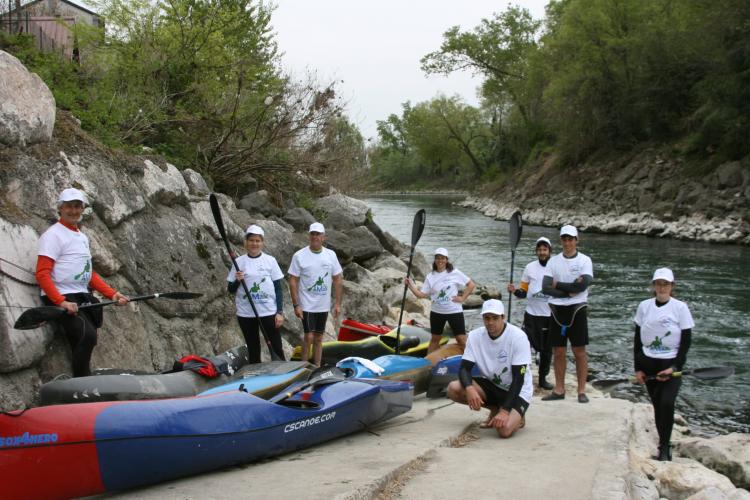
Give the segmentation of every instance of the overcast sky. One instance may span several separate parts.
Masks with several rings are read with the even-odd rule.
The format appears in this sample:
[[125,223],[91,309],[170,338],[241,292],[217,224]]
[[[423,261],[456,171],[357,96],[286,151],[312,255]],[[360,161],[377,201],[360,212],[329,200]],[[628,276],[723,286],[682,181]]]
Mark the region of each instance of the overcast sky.
[[[317,0],[275,0],[278,5],[271,18],[283,56],[283,67],[300,79],[308,69],[315,72],[321,85],[335,79],[344,81],[337,86],[347,104],[349,118],[360,128],[365,138],[376,136],[376,120],[385,119],[390,113],[401,115],[401,103],[408,101],[415,103],[428,100],[440,93],[450,95],[457,94],[470,104],[477,104],[476,91],[479,80],[466,73],[452,75],[448,77],[434,76],[426,77],[420,68],[420,59],[428,53],[440,49],[443,32],[457,24],[463,30],[471,30],[483,19],[507,8],[508,2],[482,0]],[[512,2],[528,9],[535,18],[542,18],[547,0],[519,0]]]

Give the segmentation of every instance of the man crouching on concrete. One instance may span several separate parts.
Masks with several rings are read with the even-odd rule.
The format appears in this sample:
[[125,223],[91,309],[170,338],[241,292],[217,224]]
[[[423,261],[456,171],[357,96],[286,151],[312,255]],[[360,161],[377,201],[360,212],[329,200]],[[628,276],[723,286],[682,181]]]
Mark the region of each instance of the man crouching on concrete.
[[[533,393],[531,366],[531,351],[528,339],[522,330],[505,321],[503,303],[498,300],[493,299],[483,302],[482,313],[484,326],[473,330],[469,333],[459,372],[459,379],[450,383],[447,390],[448,397],[456,402],[468,405],[472,410],[479,411],[482,406],[487,407],[491,411],[488,419],[479,426],[483,428],[495,428],[500,438],[510,438],[517,429],[525,425],[525,415]],[[471,372],[475,365],[481,376],[472,377]]]

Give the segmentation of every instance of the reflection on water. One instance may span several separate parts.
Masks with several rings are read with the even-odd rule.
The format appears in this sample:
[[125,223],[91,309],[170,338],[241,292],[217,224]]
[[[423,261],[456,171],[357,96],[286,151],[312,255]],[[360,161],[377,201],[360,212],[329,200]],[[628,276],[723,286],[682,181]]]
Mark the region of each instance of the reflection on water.
[[[665,266],[673,268],[677,281],[675,295],[689,305],[696,323],[687,367],[730,365],[735,367],[737,373],[728,379],[708,382],[685,378],[678,401],[678,411],[687,417],[691,423],[705,433],[750,432],[750,370],[747,365],[750,352],[750,248],[736,246],[666,240],[637,236],[590,234],[582,233],[579,249],[590,256],[594,262],[595,282],[589,294],[590,366],[594,378],[621,378],[632,374],[633,319],[638,303],[649,296],[648,284],[654,269]],[[443,246],[449,250],[452,262],[475,281],[500,288],[507,306],[507,295],[504,291],[510,275],[511,253],[507,221],[494,221],[472,210],[452,205],[460,198],[445,196],[382,196],[363,198],[372,209],[376,223],[402,241],[409,243],[414,212],[423,207],[427,211],[426,227],[417,247],[429,260],[435,248]],[[554,243],[559,242],[556,228],[525,226],[521,242],[516,250],[514,277],[518,283],[526,263],[533,259],[534,242],[540,236],[547,236]],[[638,386],[619,386],[611,394],[633,400],[647,401],[645,390]],[[524,302],[513,300],[511,322],[521,324]],[[466,311],[467,327],[472,328],[482,325],[479,311]],[[552,251],[559,252],[559,244]]]

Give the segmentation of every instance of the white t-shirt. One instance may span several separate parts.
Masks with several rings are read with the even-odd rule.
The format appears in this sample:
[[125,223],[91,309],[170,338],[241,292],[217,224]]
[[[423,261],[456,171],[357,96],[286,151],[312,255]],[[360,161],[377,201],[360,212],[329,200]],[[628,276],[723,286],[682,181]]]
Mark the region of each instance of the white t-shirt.
[[[566,283],[571,283],[584,274],[594,277],[592,259],[578,251],[576,256],[572,258],[567,258],[561,253],[552,257],[547,264],[544,275],[553,277],[557,282]],[[560,305],[572,305],[587,302],[588,292],[588,288],[584,291],[576,294],[575,296],[562,298],[552,297],[549,298],[549,304]]]
[[512,383],[512,365],[527,365],[523,385],[519,396],[527,402],[531,402],[533,391],[531,365],[531,348],[526,334],[519,328],[506,322],[505,330],[498,338],[493,340],[489,335],[485,327],[480,327],[469,332],[466,347],[462,358],[475,363],[482,376],[493,382],[498,387],[507,391]]
[[[262,252],[256,259],[245,255],[236,259],[237,265],[244,274],[244,279],[251,297],[260,317],[275,315],[277,311],[276,302],[276,296],[273,281],[282,279],[283,275],[275,258]],[[241,283],[236,293],[235,300],[238,316],[251,318],[255,316]],[[233,283],[236,279],[236,271],[233,265],[228,272],[227,281]]]
[[639,304],[634,321],[641,329],[641,338],[643,346],[643,353],[650,358],[667,359],[672,359],[677,357],[681,339],[681,330],[694,328],[694,321],[687,305],[682,301],[672,298],[665,304],[657,307],[655,297],[643,301]]
[[302,310],[308,312],[329,312],[331,305],[332,277],[342,273],[342,269],[334,251],[323,247],[320,253],[312,252],[308,246],[296,252],[292,259],[288,273],[299,278],[298,296]]
[[463,273],[455,268],[450,273],[446,271],[440,272],[432,271],[426,277],[421,289],[423,293],[429,294],[432,302],[431,311],[443,314],[451,314],[463,311],[462,305],[452,301],[453,297],[457,296],[459,288],[464,286],[471,280]]
[[[88,284],[92,277],[92,262],[88,237],[80,231],[74,231],[58,222],[50,227],[43,233],[38,242],[38,255],[52,258],[55,262],[51,273],[51,277],[59,292],[63,295],[73,293],[89,293]],[[46,295],[43,290],[41,295]]]
[[549,317],[551,313],[548,303],[550,297],[546,295],[542,292],[542,283],[546,267],[541,265],[539,261],[536,260],[526,265],[520,282],[528,284],[527,297],[526,312],[531,315],[536,316]]

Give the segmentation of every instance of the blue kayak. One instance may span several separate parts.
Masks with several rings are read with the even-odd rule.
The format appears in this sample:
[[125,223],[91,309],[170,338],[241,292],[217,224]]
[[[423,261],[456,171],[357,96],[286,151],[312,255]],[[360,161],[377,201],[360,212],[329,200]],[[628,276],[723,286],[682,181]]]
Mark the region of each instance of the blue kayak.
[[383,380],[340,380],[308,389],[293,384],[291,392],[266,400],[241,391],[225,392],[208,396],[146,401],[85,403],[34,408],[12,415],[0,414],[0,435],[5,440],[0,450],[3,477],[9,479],[3,487],[4,498],[70,498],[147,485],[291,452],[358,431],[408,411],[412,405],[412,386],[407,383]]
[[402,355],[384,355],[371,360],[360,358],[346,358],[335,365],[344,371],[348,377],[357,378],[377,378],[391,380],[407,381],[413,384],[415,395],[426,391],[429,383],[432,365],[428,359]]
[[[425,394],[429,398],[439,398],[446,397],[448,384],[452,381],[458,379],[458,375],[462,358],[462,355],[454,355],[438,361],[432,369],[429,384]],[[472,371],[472,376],[479,376],[480,374],[476,365],[475,365]]]

